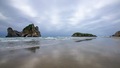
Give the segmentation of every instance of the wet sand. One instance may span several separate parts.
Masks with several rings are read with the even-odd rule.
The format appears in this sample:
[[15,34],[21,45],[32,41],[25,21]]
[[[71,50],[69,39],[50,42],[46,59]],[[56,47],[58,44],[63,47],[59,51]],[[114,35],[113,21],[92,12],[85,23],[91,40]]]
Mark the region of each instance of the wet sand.
[[[0,46],[8,46],[9,44],[9,48],[1,49],[0,50],[0,68],[120,68],[120,38],[94,38],[90,39],[86,39],[80,40],[82,39],[76,39],[60,40],[43,39],[43,40],[41,39],[36,41],[36,40],[22,42],[18,41],[14,42],[1,42]],[[24,45],[29,46],[31,47],[15,48],[17,47],[13,48],[12,47],[16,46],[18,46]]]

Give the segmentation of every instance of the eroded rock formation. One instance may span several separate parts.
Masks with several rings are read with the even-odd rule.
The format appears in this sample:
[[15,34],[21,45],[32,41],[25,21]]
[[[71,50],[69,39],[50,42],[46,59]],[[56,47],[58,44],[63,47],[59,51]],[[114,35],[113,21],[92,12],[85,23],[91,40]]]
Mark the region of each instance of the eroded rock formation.
[[14,30],[13,30],[10,26],[7,30],[8,33],[6,37],[21,37],[22,33],[18,31]]
[[35,27],[34,24],[31,24],[27,26],[23,29],[22,34],[23,37],[36,37],[41,36],[38,26]]
[[112,36],[116,37],[120,37],[120,31],[118,31],[113,35]]
[[10,26],[7,30],[8,33],[6,37],[40,37],[41,36],[38,26],[35,27],[34,24],[29,24],[29,25],[25,27],[22,31],[23,32],[21,32],[14,30],[13,30]]

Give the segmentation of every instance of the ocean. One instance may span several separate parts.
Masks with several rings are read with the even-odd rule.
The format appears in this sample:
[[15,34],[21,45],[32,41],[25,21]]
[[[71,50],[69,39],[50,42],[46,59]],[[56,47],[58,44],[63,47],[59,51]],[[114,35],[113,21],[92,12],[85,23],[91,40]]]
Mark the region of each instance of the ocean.
[[115,37],[111,38],[107,37],[15,37],[11,38],[0,38],[0,68],[120,68],[120,38]]

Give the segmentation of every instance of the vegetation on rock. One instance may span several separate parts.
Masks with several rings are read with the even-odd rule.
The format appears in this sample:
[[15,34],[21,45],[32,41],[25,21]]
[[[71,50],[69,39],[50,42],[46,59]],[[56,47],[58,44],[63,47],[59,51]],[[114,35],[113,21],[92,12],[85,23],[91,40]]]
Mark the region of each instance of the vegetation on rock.
[[87,33],[83,33],[77,32],[73,34],[72,37],[96,37],[98,36],[91,34]]
[[23,33],[22,36],[26,37],[24,36],[32,37],[30,36],[34,37],[41,36],[39,30],[38,32],[38,27],[36,26],[35,28],[34,24],[30,24],[24,28],[22,32]]

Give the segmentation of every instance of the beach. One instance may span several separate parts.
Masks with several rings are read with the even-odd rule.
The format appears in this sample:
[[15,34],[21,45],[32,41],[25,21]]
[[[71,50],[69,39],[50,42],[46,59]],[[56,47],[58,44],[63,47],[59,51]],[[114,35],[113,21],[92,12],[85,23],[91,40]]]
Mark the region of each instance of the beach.
[[120,38],[115,37],[111,38],[107,37],[23,37],[14,37],[12,38],[0,38],[0,68],[120,68]]

